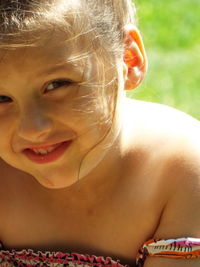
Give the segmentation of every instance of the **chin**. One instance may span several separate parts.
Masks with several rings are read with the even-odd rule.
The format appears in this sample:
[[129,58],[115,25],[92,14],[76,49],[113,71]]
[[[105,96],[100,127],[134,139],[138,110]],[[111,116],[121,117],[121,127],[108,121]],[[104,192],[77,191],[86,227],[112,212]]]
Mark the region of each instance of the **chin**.
[[68,177],[64,179],[58,179],[46,177],[42,178],[36,177],[35,178],[39,184],[46,188],[51,189],[63,189],[69,187],[78,182],[77,177],[71,178]]
[[71,186],[74,183],[57,183],[53,181],[49,180],[51,179],[42,180],[42,181],[37,179],[37,180],[41,186],[42,186],[48,189],[63,189]]
[[74,172],[71,168],[71,170],[64,168],[63,170],[59,168],[57,169],[58,168],[52,169],[54,168],[49,168],[49,172],[48,170],[43,172],[32,174],[39,184],[46,188],[51,189],[61,189],[69,187],[78,182],[78,172],[74,170]]

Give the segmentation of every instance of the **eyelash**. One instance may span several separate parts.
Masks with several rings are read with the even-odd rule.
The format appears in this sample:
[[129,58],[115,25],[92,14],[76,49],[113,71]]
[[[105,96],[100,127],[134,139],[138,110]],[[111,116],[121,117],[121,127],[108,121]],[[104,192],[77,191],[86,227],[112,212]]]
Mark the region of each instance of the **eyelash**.
[[[2,95],[0,95],[0,104],[3,104],[7,102],[11,102],[11,99],[9,97]],[[6,98],[9,99],[5,102],[6,101],[1,101],[2,99],[5,100]]]
[[72,84],[73,82],[69,80],[55,80],[51,82],[47,85],[46,89],[49,85],[54,84],[58,84],[60,85],[55,88],[48,90],[51,91],[53,90],[53,91],[58,88],[65,86],[68,86]]
[[[56,85],[54,84],[60,84],[57,87],[46,91],[49,92],[54,91],[54,90],[64,86],[68,86],[73,83],[72,81],[68,80],[55,80],[51,82],[46,86],[47,89],[47,87],[52,84]],[[0,104],[2,104],[12,102],[12,99],[9,97],[2,95],[0,95]],[[4,100],[8,99],[7,100],[7,101]]]

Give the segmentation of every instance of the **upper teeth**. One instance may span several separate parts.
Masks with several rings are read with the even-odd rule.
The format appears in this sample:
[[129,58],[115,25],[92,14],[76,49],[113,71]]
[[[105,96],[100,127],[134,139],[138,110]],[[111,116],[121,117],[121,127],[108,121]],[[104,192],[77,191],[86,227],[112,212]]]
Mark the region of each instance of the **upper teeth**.
[[53,151],[58,145],[54,146],[56,145],[53,146],[46,149],[32,149],[35,153],[40,154],[46,154]]

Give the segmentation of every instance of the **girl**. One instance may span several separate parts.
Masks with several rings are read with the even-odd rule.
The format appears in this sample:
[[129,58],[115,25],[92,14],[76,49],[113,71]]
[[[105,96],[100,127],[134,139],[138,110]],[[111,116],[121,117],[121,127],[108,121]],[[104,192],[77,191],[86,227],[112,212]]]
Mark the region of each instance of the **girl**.
[[124,91],[135,88],[141,83],[147,69],[147,59],[140,34],[135,25],[135,12],[130,0],[48,0],[10,1],[0,1],[0,169],[1,173],[0,204],[0,238],[1,242],[0,259],[0,266],[104,266],[185,267],[197,267],[200,263],[200,208],[200,162],[199,122],[187,114],[163,105],[127,99]]

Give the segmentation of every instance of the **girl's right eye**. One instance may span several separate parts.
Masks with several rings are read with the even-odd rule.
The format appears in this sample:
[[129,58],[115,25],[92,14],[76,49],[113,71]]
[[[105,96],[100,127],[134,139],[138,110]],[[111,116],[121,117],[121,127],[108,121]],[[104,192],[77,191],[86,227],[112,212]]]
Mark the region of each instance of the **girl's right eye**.
[[62,87],[71,85],[73,82],[71,80],[67,80],[60,79],[56,80],[55,80],[49,83],[46,89],[47,92],[54,91],[54,90]]
[[4,103],[11,102],[11,99],[9,97],[2,95],[0,95],[0,104]]

